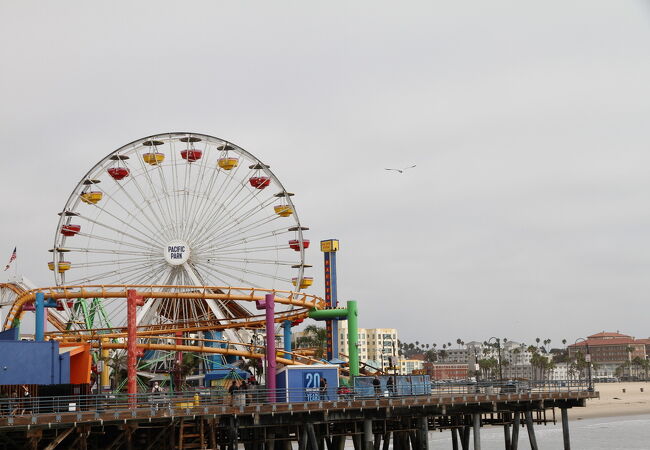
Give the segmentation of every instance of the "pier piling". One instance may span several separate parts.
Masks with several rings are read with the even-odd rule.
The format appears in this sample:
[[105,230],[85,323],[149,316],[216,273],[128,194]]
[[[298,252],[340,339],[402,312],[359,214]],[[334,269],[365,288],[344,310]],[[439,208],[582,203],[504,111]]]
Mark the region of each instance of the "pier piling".
[[526,425],[527,431],[528,433],[531,450],[538,450],[535,434],[533,420],[531,411],[525,411],[524,414]]
[[474,446],[474,450],[480,450],[481,448],[480,437],[481,417],[481,413],[474,413],[473,416],[473,428]]
[[561,412],[562,429],[563,433],[563,438],[564,450],[570,450],[570,439],[569,430],[568,413],[567,408],[560,408]]
[[510,450],[518,450],[519,431],[521,426],[520,420],[521,418],[521,413],[518,411],[514,413],[514,416],[512,434],[512,438]]

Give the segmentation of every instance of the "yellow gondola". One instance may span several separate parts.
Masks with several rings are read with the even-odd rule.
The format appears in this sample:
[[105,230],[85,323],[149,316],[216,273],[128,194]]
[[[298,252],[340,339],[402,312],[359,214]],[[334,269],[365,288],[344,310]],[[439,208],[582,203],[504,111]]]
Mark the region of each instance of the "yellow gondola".
[[275,213],[282,217],[287,217],[293,214],[293,208],[289,205],[275,205],[274,208]]
[[239,162],[238,158],[230,157],[224,157],[218,159],[218,166],[223,169],[226,170],[231,170],[236,167],[237,167]]
[[[300,289],[303,289],[308,287],[312,285],[313,283],[313,277],[303,277],[300,284]],[[292,278],[292,283],[295,287],[297,284],[297,277],[293,277],[295,278]]]
[[84,203],[91,204],[95,204],[97,203],[101,200],[103,196],[102,192],[95,191],[91,191],[89,192],[85,192],[80,195],[81,199]]
[[157,165],[163,162],[165,157],[165,155],[161,153],[156,152],[154,153],[147,153],[143,154],[143,160],[148,164],[153,165]]
[[[60,273],[63,273],[71,268],[71,263],[67,261],[60,261],[58,264],[58,270],[56,270]],[[54,271],[55,267],[55,263],[53,262],[48,262],[48,269]]]

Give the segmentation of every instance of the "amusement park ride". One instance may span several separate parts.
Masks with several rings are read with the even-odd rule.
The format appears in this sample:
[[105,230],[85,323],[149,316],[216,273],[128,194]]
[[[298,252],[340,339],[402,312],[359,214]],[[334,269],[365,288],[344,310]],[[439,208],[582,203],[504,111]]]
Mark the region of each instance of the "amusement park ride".
[[[360,374],[356,346],[356,302],[348,302],[348,308],[338,308],[336,293],[336,239],[320,243],[325,256],[325,299],[303,292],[314,282],[304,255],[310,244],[292,199],[294,194],[286,190],[267,164],[231,142],[198,133],[166,133],[139,139],[111,152],[90,169],[75,187],[60,212],[48,265],[54,276],[54,287],[37,288],[24,279],[0,285],[0,306],[7,310],[2,329],[18,328],[26,311],[35,311],[35,339],[90,343],[96,368],[100,369],[110,352],[119,357],[128,355],[129,392],[135,392],[136,373],[146,379],[173,372],[181,364],[183,352],[198,355],[212,366],[234,362],[238,358],[264,359],[266,366],[266,385],[273,389],[275,362],[285,365],[328,363],[291,351],[291,329],[308,317],[327,321],[328,359],[338,358],[337,320],[349,317],[350,361],[347,369],[352,376]],[[110,388],[109,370],[105,365],[100,377],[102,389]],[[275,341],[282,334],[284,347],[276,352]],[[267,337],[264,345],[258,339],[262,333]]]

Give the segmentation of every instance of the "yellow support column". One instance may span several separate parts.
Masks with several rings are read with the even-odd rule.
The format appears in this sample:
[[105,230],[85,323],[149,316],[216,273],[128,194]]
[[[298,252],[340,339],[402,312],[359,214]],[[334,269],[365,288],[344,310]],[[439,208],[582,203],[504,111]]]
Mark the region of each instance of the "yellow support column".
[[[102,391],[106,391],[110,390],[111,386],[110,379],[110,372],[108,364],[109,356],[109,350],[102,346],[101,355],[101,359],[103,362],[103,369],[101,373],[101,387]],[[108,339],[101,339],[102,344],[108,343]]]

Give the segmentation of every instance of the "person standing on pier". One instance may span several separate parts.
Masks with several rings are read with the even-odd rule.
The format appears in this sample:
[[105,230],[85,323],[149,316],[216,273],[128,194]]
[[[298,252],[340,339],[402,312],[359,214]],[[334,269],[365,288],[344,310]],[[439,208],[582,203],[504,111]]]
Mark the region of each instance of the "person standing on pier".
[[25,385],[22,385],[23,408],[21,414],[30,413],[32,412],[31,395],[29,388]]
[[320,399],[323,400],[328,400],[329,402],[328,389],[328,385],[326,377],[322,377],[320,381]]
[[151,401],[152,405],[156,411],[158,410],[159,406],[159,405],[163,400],[163,395],[162,397],[163,390],[164,389],[160,386],[158,381],[155,381],[151,389]]
[[373,379],[372,384],[374,388],[375,395],[378,397],[381,395],[381,383],[378,376],[376,374]]

